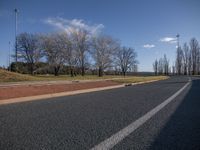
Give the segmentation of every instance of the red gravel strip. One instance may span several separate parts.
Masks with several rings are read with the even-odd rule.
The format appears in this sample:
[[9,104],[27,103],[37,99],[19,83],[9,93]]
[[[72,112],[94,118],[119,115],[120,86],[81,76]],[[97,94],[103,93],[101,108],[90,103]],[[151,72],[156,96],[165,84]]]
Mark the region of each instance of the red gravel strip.
[[6,87],[2,88],[0,86],[0,100],[23,97],[40,95],[47,94],[63,92],[66,92],[78,90],[89,89],[94,88],[111,86],[115,85],[119,85],[119,83],[111,82],[113,81],[97,81],[95,82],[77,83],[70,84],[50,85],[26,85],[9,87],[5,88]]

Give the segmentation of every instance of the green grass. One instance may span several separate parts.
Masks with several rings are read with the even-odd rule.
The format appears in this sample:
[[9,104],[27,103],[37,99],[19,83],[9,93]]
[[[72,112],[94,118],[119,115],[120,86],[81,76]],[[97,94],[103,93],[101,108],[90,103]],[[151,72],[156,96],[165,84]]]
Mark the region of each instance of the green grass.
[[97,75],[89,75],[81,76],[79,75],[75,77],[72,77],[68,75],[52,76],[54,75],[35,75],[37,76],[25,75],[21,74],[7,71],[3,70],[0,69],[0,82],[13,82],[30,81],[56,81],[63,80],[67,81],[80,80],[100,80],[109,79],[115,82],[124,83],[132,83],[145,81],[154,80],[160,80],[168,78],[165,76],[149,76],[145,77],[141,76],[137,77],[127,76],[127,77],[116,75],[106,75],[102,77],[98,77]]

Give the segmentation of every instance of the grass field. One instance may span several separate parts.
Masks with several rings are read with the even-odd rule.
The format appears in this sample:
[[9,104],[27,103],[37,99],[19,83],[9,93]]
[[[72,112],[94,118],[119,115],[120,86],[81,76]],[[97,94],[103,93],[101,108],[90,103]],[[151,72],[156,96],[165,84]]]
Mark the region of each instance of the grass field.
[[102,77],[99,77],[95,75],[87,75],[83,77],[83,76],[70,77],[69,75],[62,75],[58,76],[48,75],[38,75],[34,76],[26,75],[21,74],[7,71],[3,70],[0,69],[0,82],[12,82],[29,81],[55,81],[64,80],[68,81],[79,80],[101,80],[108,79],[112,80],[116,82],[123,83],[132,83],[144,81],[155,80],[160,80],[168,78],[165,76],[128,76],[127,77],[116,75],[106,75]]

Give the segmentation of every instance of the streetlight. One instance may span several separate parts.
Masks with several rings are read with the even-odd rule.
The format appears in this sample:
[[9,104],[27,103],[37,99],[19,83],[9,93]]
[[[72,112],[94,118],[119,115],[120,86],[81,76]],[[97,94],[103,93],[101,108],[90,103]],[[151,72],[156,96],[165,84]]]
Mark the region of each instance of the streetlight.
[[15,59],[16,65],[18,60],[17,55],[18,51],[17,44],[17,21],[18,13],[18,9],[14,9],[15,15]]
[[177,41],[177,50],[179,47],[179,39],[180,35],[178,34],[176,35]]
[[14,10],[15,14],[15,71],[18,72],[18,64],[17,66],[18,58],[18,48],[17,39],[17,35],[18,25],[17,27],[18,23],[17,20],[18,22],[17,18],[18,20],[17,16],[18,18],[18,9],[15,8]]
[[8,70],[11,71],[11,66],[10,59],[11,55],[10,50],[11,44],[9,40],[9,55],[8,62],[9,60],[8,68],[9,66]]

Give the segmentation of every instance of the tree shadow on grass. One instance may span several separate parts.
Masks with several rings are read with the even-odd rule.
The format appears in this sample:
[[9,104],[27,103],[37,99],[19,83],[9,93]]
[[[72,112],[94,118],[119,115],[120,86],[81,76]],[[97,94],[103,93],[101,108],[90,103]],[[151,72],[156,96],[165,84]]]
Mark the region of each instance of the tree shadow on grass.
[[200,150],[200,80],[193,80],[192,83],[191,88],[180,105],[170,118],[170,119],[164,127],[156,138],[155,140],[150,147],[150,150]]

